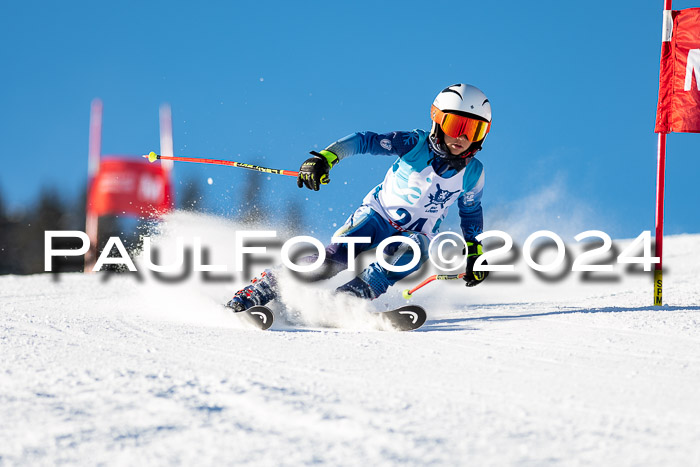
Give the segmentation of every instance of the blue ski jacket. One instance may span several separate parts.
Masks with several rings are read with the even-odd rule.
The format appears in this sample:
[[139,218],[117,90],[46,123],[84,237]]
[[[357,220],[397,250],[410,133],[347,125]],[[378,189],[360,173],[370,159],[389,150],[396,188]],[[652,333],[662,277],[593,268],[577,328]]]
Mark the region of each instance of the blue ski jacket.
[[481,203],[484,181],[484,171],[482,163],[473,157],[464,169],[458,171],[452,168],[432,151],[428,142],[428,132],[419,129],[411,131],[399,131],[382,134],[366,131],[351,134],[331,144],[325,149],[338,156],[339,160],[357,154],[385,155],[398,157],[387,173],[385,180],[367,194],[364,202],[388,220],[410,230],[420,231],[432,237],[436,234],[449,206],[455,201],[453,195],[457,194],[461,229],[465,240],[472,241],[483,231],[483,213]]

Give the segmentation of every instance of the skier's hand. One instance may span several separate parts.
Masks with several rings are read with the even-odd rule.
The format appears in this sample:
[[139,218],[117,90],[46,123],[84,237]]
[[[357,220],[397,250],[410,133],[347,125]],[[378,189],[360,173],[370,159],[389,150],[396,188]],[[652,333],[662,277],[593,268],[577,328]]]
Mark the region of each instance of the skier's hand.
[[[479,284],[485,280],[488,275],[488,271],[474,271],[474,265],[478,257],[482,255],[482,245],[478,242],[467,242],[467,258],[466,273],[463,278],[466,282],[466,287],[471,287]],[[487,265],[487,261],[483,260],[482,265]]]
[[304,186],[310,189],[316,191],[320,190],[320,185],[330,183],[329,173],[331,168],[338,160],[337,156],[331,152],[325,150],[320,153],[311,150],[312,157],[306,160],[301,166],[297,181],[297,185],[300,189]]

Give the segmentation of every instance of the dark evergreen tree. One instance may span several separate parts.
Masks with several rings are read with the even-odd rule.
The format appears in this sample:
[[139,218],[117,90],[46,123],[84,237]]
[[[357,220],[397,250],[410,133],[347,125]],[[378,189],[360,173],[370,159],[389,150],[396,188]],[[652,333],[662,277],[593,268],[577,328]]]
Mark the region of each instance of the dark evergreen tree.
[[247,172],[241,196],[238,199],[237,205],[239,209],[239,218],[243,223],[251,225],[262,225],[267,219],[265,204],[265,200],[263,195],[262,184],[263,176],[259,173],[251,172]]
[[0,189],[0,274],[7,274],[12,272],[12,268],[10,258],[10,253],[14,247],[11,243],[12,233],[12,227],[5,204],[3,195]]
[[[14,259],[12,264],[14,273],[25,274],[44,272],[44,244],[45,232],[51,230],[67,230],[64,225],[66,214],[66,208],[56,188],[43,188],[37,201],[28,213],[19,217],[12,230],[12,251],[10,257]],[[56,239],[53,244],[54,248],[66,248],[64,240]]]
[[197,211],[202,211],[204,205],[203,201],[204,197],[202,188],[197,178],[190,178],[185,184],[181,196],[181,200],[178,204],[178,209]]

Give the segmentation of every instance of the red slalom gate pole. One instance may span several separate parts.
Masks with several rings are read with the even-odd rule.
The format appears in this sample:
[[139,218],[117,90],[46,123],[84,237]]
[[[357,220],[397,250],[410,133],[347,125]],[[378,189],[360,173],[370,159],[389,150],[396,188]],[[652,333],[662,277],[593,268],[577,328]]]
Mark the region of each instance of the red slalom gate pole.
[[[662,280],[663,223],[664,219],[665,170],[666,154],[666,133],[658,133],[657,161],[656,202],[655,237],[655,256],[659,258],[659,262],[655,264],[654,275],[654,306],[663,306],[662,291],[663,293]],[[672,17],[672,0],[664,0],[664,5],[662,31],[662,48],[670,46],[673,22]]]
[[147,155],[143,155],[142,157],[147,158],[150,162],[154,162],[157,160],[166,160],[198,163],[222,165],[253,170],[266,173],[277,174],[296,177],[299,175],[299,172],[279,169],[275,169],[267,168],[251,164],[237,162],[224,160],[185,157],[167,156],[159,155],[154,152],[152,152]]
[[654,277],[654,306],[663,306],[662,295],[662,261],[663,239],[664,198],[665,188],[665,169],[666,147],[666,133],[659,133],[658,138],[657,177],[656,204],[655,243],[655,252],[654,256],[659,258],[659,262],[655,264]]

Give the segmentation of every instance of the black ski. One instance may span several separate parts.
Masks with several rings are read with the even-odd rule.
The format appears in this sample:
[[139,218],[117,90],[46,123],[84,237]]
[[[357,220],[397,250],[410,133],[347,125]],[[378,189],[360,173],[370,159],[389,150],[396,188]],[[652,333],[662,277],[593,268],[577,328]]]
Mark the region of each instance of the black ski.
[[[420,328],[426,321],[427,315],[424,309],[417,305],[407,305],[399,308],[383,312],[377,312],[372,314],[376,316],[383,322],[388,324],[395,329],[399,331],[410,331]],[[273,323],[274,319],[272,311],[268,308],[264,306],[255,306],[241,312],[233,312],[238,316],[250,324],[261,330],[268,330]]]
[[381,316],[384,320],[389,322],[396,330],[403,331],[410,331],[420,328],[426,321],[427,315],[424,309],[417,305],[407,305],[396,309],[377,313],[377,315]]
[[274,319],[272,311],[268,308],[264,306],[254,306],[242,312],[233,312],[238,316],[247,322],[261,330],[268,330],[273,323]]

